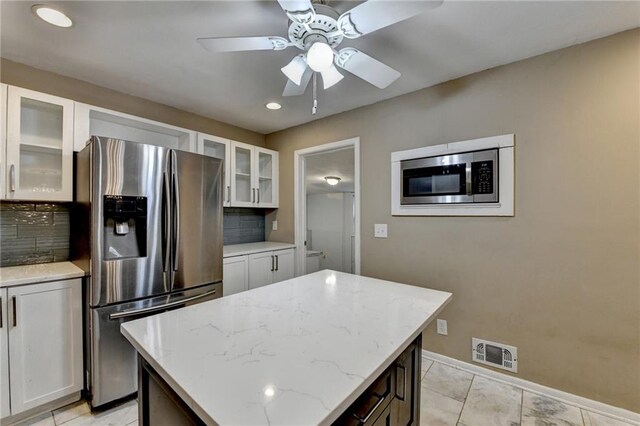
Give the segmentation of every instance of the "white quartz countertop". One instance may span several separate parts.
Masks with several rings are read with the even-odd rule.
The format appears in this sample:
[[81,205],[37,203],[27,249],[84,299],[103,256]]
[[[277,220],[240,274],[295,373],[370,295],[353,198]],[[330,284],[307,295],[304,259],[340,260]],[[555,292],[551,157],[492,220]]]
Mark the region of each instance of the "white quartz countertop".
[[266,242],[247,243],[243,244],[227,245],[223,246],[223,258],[246,255],[268,251],[280,250],[292,248],[295,248],[295,244],[274,242],[264,241]]
[[269,425],[287,424],[294,425],[328,424],[335,420],[393,361],[409,343],[415,339],[453,297],[449,293],[337,272],[325,270],[275,284],[126,323],[121,326],[122,332],[138,351],[206,424]]
[[19,285],[61,280],[82,277],[86,274],[79,268],[70,262],[57,262],[51,263],[18,266],[4,267],[0,268],[0,288]]

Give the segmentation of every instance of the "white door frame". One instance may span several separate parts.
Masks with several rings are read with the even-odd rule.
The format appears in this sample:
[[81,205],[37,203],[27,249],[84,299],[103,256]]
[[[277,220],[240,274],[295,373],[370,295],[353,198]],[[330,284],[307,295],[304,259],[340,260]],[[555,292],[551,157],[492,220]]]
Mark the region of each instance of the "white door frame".
[[354,149],[354,181],[355,203],[355,274],[359,275],[361,270],[360,199],[360,138],[356,137],[345,140],[319,145],[312,147],[294,151],[294,209],[295,231],[295,244],[297,248],[295,261],[296,265],[296,275],[304,275],[306,272],[306,249],[305,245],[306,235],[306,188],[304,179],[305,177],[305,157],[309,155],[323,153],[351,147]]

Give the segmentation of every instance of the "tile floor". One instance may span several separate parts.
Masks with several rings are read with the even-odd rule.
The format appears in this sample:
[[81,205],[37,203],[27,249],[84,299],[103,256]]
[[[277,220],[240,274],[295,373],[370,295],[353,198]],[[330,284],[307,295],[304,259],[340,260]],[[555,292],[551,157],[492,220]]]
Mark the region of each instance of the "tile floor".
[[[539,395],[430,360],[424,360],[422,368],[421,410],[421,426],[517,426],[633,426],[624,422],[569,405],[549,397]],[[107,426],[137,426],[137,402],[131,401],[104,412],[92,415],[86,403],[76,403],[43,415],[21,424],[21,426],[74,426],[78,425]]]

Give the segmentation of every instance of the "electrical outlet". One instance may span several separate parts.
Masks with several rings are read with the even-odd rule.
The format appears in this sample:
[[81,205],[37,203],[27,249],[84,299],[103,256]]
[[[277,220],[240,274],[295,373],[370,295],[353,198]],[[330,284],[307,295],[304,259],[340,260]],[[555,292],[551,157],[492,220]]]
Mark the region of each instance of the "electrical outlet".
[[277,220],[273,220],[275,221],[272,221],[272,229],[273,231],[277,231],[278,229],[278,224]]
[[443,319],[437,319],[437,333],[443,335],[448,335],[448,330],[447,321]]
[[375,224],[374,227],[374,237],[377,238],[387,238],[387,224]]

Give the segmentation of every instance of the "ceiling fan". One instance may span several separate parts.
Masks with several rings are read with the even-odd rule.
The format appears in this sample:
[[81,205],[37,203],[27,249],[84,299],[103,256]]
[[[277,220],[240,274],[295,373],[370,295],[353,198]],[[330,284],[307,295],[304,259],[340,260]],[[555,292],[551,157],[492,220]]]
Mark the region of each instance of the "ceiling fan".
[[213,52],[232,52],[262,50],[282,50],[294,46],[303,51],[280,70],[289,78],[282,96],[303,95],[312,77],[314,81],[314,106],[311,113],[316,113],[317,105],[315,93],[316,73],[321,74],[324,90],[341,81],[343,77],[337,67],[347,71],[381,89],[386,88],[402,75],[396,70],[353,47],[347,47],[337,50],[344,38],[355,39],[380,29],[417,15],[440,5],[443,0],[419,0],[405,1],[383,0],[368,0],[341,14],[321,0],[277,0],[291,22],[288,31],[288,39],[277,36],[249,37],[222,37],[198,38],[198,42],[206,49]]

